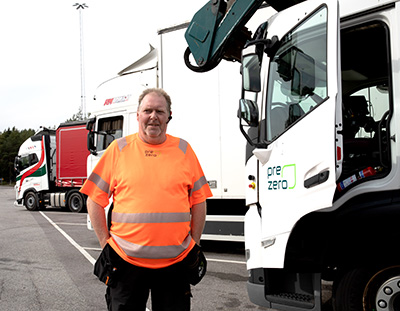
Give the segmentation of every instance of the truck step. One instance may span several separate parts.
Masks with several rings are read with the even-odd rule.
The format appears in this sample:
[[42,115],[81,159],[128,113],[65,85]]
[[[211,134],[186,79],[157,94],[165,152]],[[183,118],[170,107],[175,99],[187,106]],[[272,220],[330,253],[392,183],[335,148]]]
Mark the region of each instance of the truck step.
[[315,305],[315,301],[314,296],[310,295],[294,293],[277,293],[279,294],[268,295],[267,294],[266,299],[272,303],[295,307],[302,308],[309,310],[313,308]]

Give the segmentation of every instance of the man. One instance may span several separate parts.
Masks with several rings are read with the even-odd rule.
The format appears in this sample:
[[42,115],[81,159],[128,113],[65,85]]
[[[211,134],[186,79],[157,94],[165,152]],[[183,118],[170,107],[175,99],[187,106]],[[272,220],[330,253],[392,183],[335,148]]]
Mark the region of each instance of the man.
[[[91,221],[101,246],[112,262],[115,280],[108,286],[106,296],[109,310],[145,310],[150,290],[152,299],[152,310],[190,310],[190,285],[185,276],[185,265],[181,262],[198,246],[205,222],[206,210],[206,199],[212,195],[196,156],[189,144],[183,140],[166,134],[168,122],[171,118],[171,99],[163,89],[147,89],[140,95],[137,116],[139,127],[138,133],[116,140],[109,146],[81,191],[88,195],[87,206]],[[107,227],[104,210],[112,195],[114,207],[112,214],[110,231]]]

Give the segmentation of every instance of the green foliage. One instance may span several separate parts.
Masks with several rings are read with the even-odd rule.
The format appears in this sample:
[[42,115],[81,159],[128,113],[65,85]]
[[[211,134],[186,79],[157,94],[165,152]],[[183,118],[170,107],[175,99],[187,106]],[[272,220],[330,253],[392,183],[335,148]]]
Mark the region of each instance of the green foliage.
[[[86,119],[83,115],[82,109],[81,106],[76,114],[73,114],[73,116],[65,121],[65,123],[77,121],[81,121]],[[87,117],[91,116],[90,115],[90,113],[88,113]]]
[[[16,178],[14,170],[14,159],[18,154],[19,148],[24,141],[35,134],[35,130],[31,129],[18,131],[14,126],[12,129],[9,128],[3,132],[0,131],[0,184],[7,184],[15,182]],[[78,113],[73,115],[73,116],[65,121],[66,122],[80,121],[84,120],[83,116],[82,109],[79,109]],[[55,129],[59,126],[49,127]]]
[[22,143],[28,138],[33,135],[34,135],[35,131],[31,129],[19,131],[14,127],[11,129],[9,128],[3,132],[0,132],[0,183],[6,183],[15,182],[14,164],[14,160],[18,153],[19,148]]

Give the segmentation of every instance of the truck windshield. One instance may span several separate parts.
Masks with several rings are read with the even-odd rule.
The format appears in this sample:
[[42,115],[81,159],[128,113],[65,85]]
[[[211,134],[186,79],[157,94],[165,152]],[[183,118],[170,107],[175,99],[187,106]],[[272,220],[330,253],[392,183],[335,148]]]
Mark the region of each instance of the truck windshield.
[[281,134],[301,117],[309,112],[318,105],[323,102],[327,95],[327,74],[326,70],[327,58],[327,7],[322,7],[297,27],[282,38],[280,47],[270,63],[267,88],[266,119],[266,135],[267,141],[272,141]]
[[24,155],[15,159],[15,164],[14,162],[15,169],[17,172],[18,173],[35,164],[39,162],[37,155],[34,153],[30,154]]

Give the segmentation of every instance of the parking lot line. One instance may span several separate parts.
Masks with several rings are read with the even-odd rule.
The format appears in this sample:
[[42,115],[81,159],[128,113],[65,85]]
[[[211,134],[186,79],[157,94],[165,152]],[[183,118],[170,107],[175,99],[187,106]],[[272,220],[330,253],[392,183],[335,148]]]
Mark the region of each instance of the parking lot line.
[[86,250],[97,251],[101,251],[103,250],[99,247],[97,248],[91,247],[84,247],[82,248]]
[[246,262],[241,261],[237,261],[229,260],[219,259],[207,258],[207,261],[214,262],[230,263],[237,264],[246,264]]
[[94,265],[96,260],[84,249],[77,243],[64,231],[55,223],[47,216],[41,211],[39,213],[63,235],[78,251],[82,253],[87,260],[93,265]]
[[[94,264],[96,260],[85,250],[97,250],[101,251],[101,249],[99,248],[94,248],[82,247],[77,243],[64,231],[55,223],[47,216],[42,212],[40,210],[40,214],[47,220],[76,248],[87,258],[90,263],[94,265]],[[219,259],[207,258],[207,261],[212,262],[232,263],[233,264],[245,264],[247,263],[243,261],[239,261],[229,260]],[[66,223],[58,223],[61,225],[76,225],[78,224]],[[79,224],[77,225],[81,225],[83,224]]]
[[61,225],[77,226],[87,226],[86,223],[67,223],[59,222],[56,224]]

